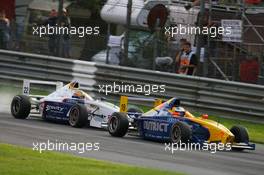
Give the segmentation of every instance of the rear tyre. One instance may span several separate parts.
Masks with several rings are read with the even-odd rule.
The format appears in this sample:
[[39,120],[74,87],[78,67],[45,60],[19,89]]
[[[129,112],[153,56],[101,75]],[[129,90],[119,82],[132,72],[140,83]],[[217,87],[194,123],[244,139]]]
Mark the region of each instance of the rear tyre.
[[180,122],[175,123],[172,128],[171,133],[171,142],[174,143],[178,144],[181,140],[182,143],[186,143],[190,141],[192,133],[190,126],[183,122],[179,121]]
[[14,97],[11,103],[11,114],[12,114],[14,118],[21,119],[25,119],[29,116],[31,109],[31,105],[29,97],[24,95],[18,95]]
[[109,120],[108,125],[108,130],[110,134],[111,135],[115,137],[124,137],[122,136],[126,135],[127,131],[128,131],[129,123],[127,116],[125,113],[120,113],[116,112],[114,113],[113,113]]
[[80,128],[86,125],[87,121],[88,114],[86,109],[84,105],[81,105],[77,104],[73,106],[70,111],[69,116],[69,124],[73,127]]

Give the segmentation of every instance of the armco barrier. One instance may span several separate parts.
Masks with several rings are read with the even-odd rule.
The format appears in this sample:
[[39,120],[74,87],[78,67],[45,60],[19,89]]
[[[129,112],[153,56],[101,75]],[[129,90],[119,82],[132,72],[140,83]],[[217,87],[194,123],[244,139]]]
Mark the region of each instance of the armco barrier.
[[[20,81],[24,79],[31,79],[68,82],[72,80],[80,80],[82,88],[98,96],[104,96],[104,93],[99,93],[99,89],[98,85],[107,84],[113,84],[114,81],[118,84],[147,84],[166,85],[166,93],[161,93],[151,94],[150,97],[165,99],[176,96],[182,99],[183,105],[196,111],[228,117],[250,120],[264,123],[264,86],[218,80],[206,78],[186,76],[163,72],[116,66],[60,58],[48,56],[31,54],[16,52],[0,50],[0,79],[7,80]],[[144,96],[144,94],[139,94],[123,93],[117,94],[111,93],[106,97],[112,100],[117,100],[121,94],[123,95]]]

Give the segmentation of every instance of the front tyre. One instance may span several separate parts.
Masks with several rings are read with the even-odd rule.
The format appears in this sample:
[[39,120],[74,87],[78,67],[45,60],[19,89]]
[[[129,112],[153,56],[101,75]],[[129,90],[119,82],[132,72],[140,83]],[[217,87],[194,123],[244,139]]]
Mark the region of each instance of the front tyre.
[[11,114],[15,117],[13,118],[21,119],[25,119],[29,116],[31,109],[31,105],[29,97],[24,95],[18,95],[14,97],[11,103]]
[[120,113],[116,112],[114,113],[113,113],[109,120],[108,125],[108,130],[110,134],[111,135],[115,137],[122,137],[127,133],[129,125],[129,122],[126,114],[124,113]]
[[[249,143],[249,136],[246,128],[242,126],[236,125],[238,126],[233,126],[230,130],[233,134],[235,136],[234,141],[236,143]],[[237,151],[242,151],[245,149],[243,148],[238,148],[234,147],[233,149],[232,147],[232,150]]]
[[[239,126],[233,126],[230,130],[235,137],[234,140],[235,143],[247,143],[249,142],[249,138],[247,130],[245,127],[241,126],[237,125]],[[242,151],[246,148],[232,147],[232,150],[235,151]]]
[[84,105],[81,105],[77,104],[73,106],[70,111],[69,116],[69,124],[73,127],[80,128],[86,125],[87,121],[88,114],[86,109]]
[[235,137],[234,141],[237,143],[248,143],[249,141],[249,136],[246,128],[242,126],[238,126],[240,125],[236,126],[233,126],[230,130],[233,134]]
[[192,133],[191,129],[189,125],[183,122],[179,121],[180,122],[175,123],[172,128],[171,131],[171,142],[177,144],[180,142],[185,143],[189,142],[191,138]]

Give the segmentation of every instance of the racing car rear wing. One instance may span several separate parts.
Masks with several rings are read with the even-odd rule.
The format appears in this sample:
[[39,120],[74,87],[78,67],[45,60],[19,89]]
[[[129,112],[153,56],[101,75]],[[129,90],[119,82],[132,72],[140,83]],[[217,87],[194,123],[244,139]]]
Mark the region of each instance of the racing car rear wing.
[[161,104],[163,101],[162,99],[148,98],[137,97],[121,96],[120,99],[120,112],[127,112],[128,108],[128,100],[140,102],[140,101],[143,102],[154,102],[153,106],[155,107]]
[[[29,80],[25,79],[24,81],[23,79],[23,85],[22,94],[28,96],[34,97],[34,95],[30,95],[30,85],[32,84],[47,85],[52,85],[56,86],[56,90],[57,90],[63,87],[63,82],[59,82],[58,80],[58,82],[46,81],[33,80]],[[39,98],[39,95],[35,95],[38,96]]]

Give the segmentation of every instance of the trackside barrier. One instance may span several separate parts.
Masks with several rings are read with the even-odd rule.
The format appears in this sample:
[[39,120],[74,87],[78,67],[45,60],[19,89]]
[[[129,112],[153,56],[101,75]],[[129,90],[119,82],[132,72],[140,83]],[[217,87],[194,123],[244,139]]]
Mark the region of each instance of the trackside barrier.
[[[206,113],[218,115],[226,117],[237,118],[260,122],[264,123],[264,86],[219,80],[200,77],[194,77],[156,71],[125,67],[101,64],[97,63],[66,59],[56,57],[32,54],[9,51],[0,50],[0,78],[1,82],[10,81],[22,82],[25,79],[45,81],[60,81],[66,83],[73,80],[77,80],[81,82],[82,89],[87,91],[96,96],[105,96],[105,93],[99,93],[99,85],[106,84],[118,84],[143,85],[147,84],[154,85],[165,85],[166,93],[151,93],[148,97],[159,99],[167,99],[171,97],[177,97],[181,99],[183,106],[189,109],[202,113]],[[108,93],[107,99],[119,101],[121,95],[126,96],[147,97],[142,93],[125,92],[115,93]],[[152,104],[138,101],[139,104],[144,104],[152,106]]]

